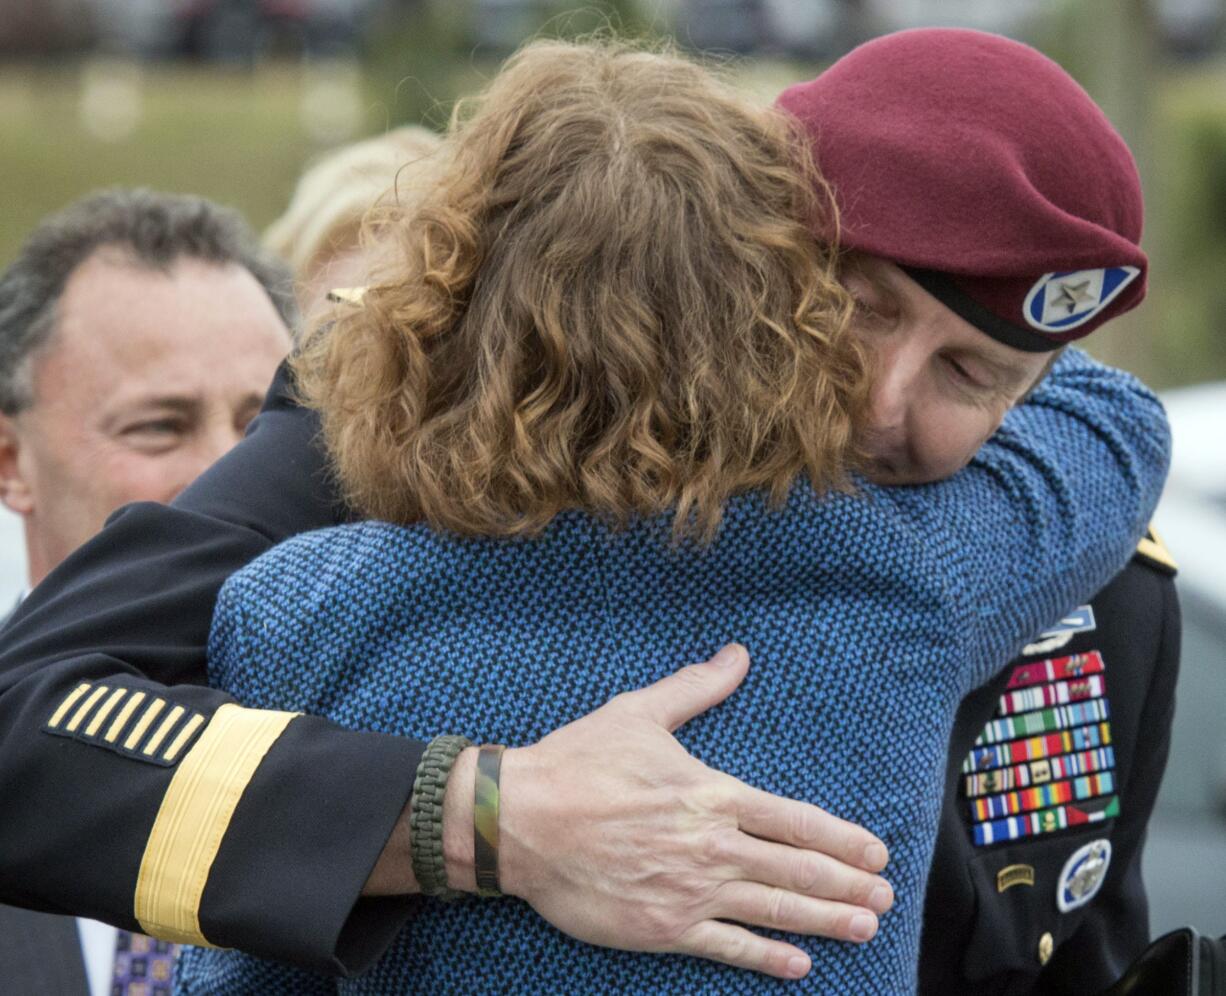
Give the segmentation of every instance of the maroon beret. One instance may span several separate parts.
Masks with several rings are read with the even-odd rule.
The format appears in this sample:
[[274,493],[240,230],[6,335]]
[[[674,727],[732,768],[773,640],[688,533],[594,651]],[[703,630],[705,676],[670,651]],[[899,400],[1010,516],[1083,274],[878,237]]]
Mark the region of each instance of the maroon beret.
[[839,239],[845,246],[895,261],[954,312],[1004,343],[1028,351],[1047,351],[1089,334],[1102,323],[1140,303],[1145,294],[1147,259],[1139,247],[1144,212],[1139,177],[1130,151],[1097,105],[1061,67],[1030,47],[996,35],[961,29],[915,29],[881,37],[858,47],[812,81],[789,87],[776,104],[799,120],[810,140],[818,166],[833,188],[840,211]]

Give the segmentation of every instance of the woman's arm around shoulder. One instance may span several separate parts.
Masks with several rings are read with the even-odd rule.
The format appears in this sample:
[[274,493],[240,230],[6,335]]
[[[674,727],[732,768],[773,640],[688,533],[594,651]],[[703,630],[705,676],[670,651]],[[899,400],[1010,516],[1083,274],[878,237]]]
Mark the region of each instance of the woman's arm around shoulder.
[[1126,564],[1150,521],[1166,477],[1170,453],[1170,434],[1165,412],[1155,395],[1130,374],[1100,364],[1076,349],[1069,349],[1024,401],[1007,414],[1002,425],[964,469],[948,481],[911,488],[880,489],[876,493],[897,504],[919,529],[940,563],[952,598],[967,612],[968,647],[973,659],[972,684],[980,684],[1036,633],[1097,591]]

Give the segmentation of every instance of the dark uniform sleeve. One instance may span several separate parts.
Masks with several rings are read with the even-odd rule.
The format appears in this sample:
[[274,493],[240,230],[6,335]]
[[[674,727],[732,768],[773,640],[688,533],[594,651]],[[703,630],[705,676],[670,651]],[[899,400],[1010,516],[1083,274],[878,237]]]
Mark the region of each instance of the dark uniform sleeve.
[[0,902],[95,918],[174,941],[232,947],[338,974],[362,969],[384,947],[408,915],[409,899],[360,900],[360,891],[406,802],[424,745],[404,738],[350,731],[313,717],[245,708],[206,686],[206,641],[218,591],[227,577],[287,535],[335,524],[345,515],[329,483],[313,414],[292,403],[283,367],[246,439],[169,506],[144,503],[126,507],[31,593],[0,637]]

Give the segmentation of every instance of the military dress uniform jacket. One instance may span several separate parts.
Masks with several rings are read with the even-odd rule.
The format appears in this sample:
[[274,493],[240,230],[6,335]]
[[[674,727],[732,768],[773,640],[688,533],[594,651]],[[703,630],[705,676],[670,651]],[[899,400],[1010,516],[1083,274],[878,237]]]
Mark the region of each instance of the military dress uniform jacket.
[[1151,539],[1143,542],[1137,556],[1099,595],[1029,647],[989,685],[967,697],[958,711],[952,736],[943,813],[925,904],[920,964],[921,992],[936,994],[1098,993],[1112,984],[1149,943],[1148,906],[1140,869],[1144,837],[1168,756],[1180,646],[1180,615],[1169,554]]
[[345,520],[326,477],[315,416],[293,404],[283,367],[248,437],[168,507],[146,503],[129,506],[31,593],[0,636],[0,903],[90,917],[170,940],[235,947],[331,973],[357,972],[375,958],[403,924],[413,905],[408,898],[359,899],[361,889],[407,801],[424,745],[407,738],[347,730],[319,718],[240,708],[229,696],[204,686],[206,642],[218,589],[228,576],[287,536]]

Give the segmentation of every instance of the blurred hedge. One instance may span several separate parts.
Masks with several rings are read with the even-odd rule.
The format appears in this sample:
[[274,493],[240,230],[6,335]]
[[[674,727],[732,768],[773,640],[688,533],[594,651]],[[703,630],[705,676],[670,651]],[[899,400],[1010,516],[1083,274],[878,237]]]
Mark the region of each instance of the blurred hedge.
[[455,100],[477,88],[497,70],[498,64],[527,38],[574,38],[611,29],[628,38],[654,35],[660,26],[641,17],[637,0],[590,0],[576,10],[573,0],[537,0],[502,7],[450,0],[427,0],[408,9],[393,9],[372,33],[365,60],[372,88],[378,95],[389,124],[420,123],[442,130]]
[[1181,384],[1226,378],[1226,66],[1208,65],[1167,80],[1162,88],[1156,124],[1158,156],[1154,157],[1154,194],[1148,219],[1154,236],[1154,296],[1161,327],[1156,330],[1155,353],[1161,368],[1154,375],[1163,384]]
[[[120,129],[109,137],[82,109],[84,75],[91,71],[88,65],[70,63],[5,66],[0,71],[0,266],[7,265],[25,237],[44,215],[99,187],[112,185],[147,186],[168,191],[198,193],[237,207],[259,227],[283,210],[301,168],[316,147],[301,125],[302,75],[296,67],[269,67],[254,73],[156,65],[136,74],[134,88],[140,106],[132,130]],[[375,123],[362,121],[361,131],[370,131]]]
[[[142,185],[199,193],[238,207],[259,228],[283,210],[298,174],[311,157],[342,137],[311,135],[311,65],[277,62],[246,71],[164,64],[137,70],[141,117],[132,130],[107,141],[82,113],[83,81],[92,70],[87,63],[0,65],[0,266],[6,265],[29,230],[45,215],[95,187],[110,184]],[[1114,341],[1138,349],[1116,355],[1106,335],[1095,348],[1162,387],[1226,377],[1226,78],[1226,63],[1170,65],[1146,77],[1144,102],[1148,152],[1141,157],[1148,202],[1146,242],[1153,264],[1150,298],[1131,322],[1121,322]],[[507,49],[479,32],[465,6],[439,1],[378,27],[357,81],[351,124],[354,139],[411,120],[441,127],[457,95],[474,90],[493,74]],[[618,23],[634,34],[652,30],[612,4],[558,16],[563,0],[541,0],[530,23],[508,27],[508,33],[573,36]],[[816,68],[757,60],[739,64],[747,86],[765,99],[791,79],[812,75]]]

